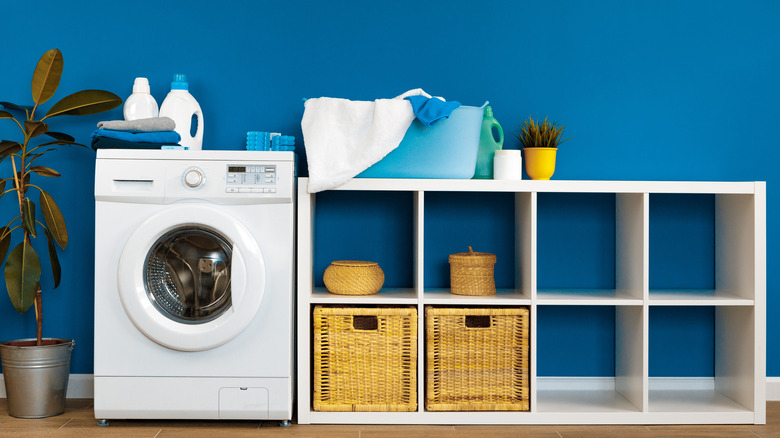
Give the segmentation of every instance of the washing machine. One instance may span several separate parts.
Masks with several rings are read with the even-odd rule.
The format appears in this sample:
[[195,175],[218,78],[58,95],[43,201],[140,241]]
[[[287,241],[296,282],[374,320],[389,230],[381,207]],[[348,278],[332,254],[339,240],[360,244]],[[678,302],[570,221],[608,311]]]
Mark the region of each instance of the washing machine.
[[95,291],[94,410],[96,419],[217,419],[288,420],[292,417],[294,229],[295,158],[293,152],[138,150],[98,150],[95,181]]

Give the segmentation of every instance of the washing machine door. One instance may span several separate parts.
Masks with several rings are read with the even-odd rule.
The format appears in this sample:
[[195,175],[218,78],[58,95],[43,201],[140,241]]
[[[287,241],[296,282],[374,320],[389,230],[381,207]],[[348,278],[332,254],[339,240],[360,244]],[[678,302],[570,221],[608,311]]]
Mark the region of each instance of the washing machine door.
[[265,289],[265,266],[260,249],[251,232],[235,218],[214,208],[203,205],[192,204],[170,207],[149,218],[132,233],[121,253],[118,270],[118,287],[121,301],[127,315],[139,330],[150,339],[168,348],[184,351],[198,351],[214,348],[234,338],[250,323],[259,309]]

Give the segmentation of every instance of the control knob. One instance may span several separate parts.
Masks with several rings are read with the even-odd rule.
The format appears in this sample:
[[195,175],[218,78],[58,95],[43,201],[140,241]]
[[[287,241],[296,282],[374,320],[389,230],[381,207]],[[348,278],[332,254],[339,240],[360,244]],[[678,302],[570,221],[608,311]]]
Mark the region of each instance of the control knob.
[[201,169],[197,168],[191,168],[186,170],[184,175],[183,180],[186,186],[190,188],[196,188],[202,184],[203,184],[205,178]]

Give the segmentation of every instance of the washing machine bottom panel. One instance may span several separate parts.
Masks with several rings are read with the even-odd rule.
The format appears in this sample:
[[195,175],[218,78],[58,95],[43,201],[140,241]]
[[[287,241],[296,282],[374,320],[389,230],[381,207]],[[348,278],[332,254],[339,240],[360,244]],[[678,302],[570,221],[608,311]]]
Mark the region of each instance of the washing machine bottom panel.
[[96,419],[184,419],[233,420],[290,420],[292,416],[292,384],[290,378],[250,378],[146,377],[107,377],[95,376],[94,385],[94,410]]

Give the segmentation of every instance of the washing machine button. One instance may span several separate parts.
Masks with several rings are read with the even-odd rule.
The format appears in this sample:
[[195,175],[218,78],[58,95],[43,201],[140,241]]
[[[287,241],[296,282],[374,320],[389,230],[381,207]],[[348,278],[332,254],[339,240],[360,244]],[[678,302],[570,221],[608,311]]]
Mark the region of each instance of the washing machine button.
[[239,191],[237,187],[227,187],[225,191],[227,192],[225,193],[238,193]]

